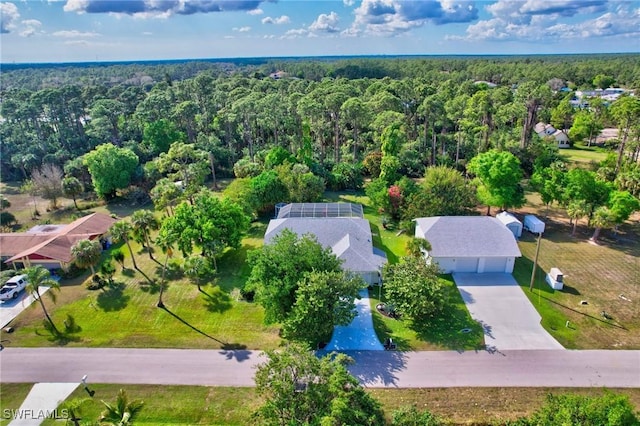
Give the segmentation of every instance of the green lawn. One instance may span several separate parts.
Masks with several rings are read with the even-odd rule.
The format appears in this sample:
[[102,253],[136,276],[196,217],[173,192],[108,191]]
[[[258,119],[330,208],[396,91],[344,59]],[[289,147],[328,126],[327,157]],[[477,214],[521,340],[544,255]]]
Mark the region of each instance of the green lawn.
[[471,350],[483,348],[484,342],[484,337],[481,325],[472,319],[450,274],[439,278],[445,287],[448,298],[446,311],[441,315],[426,323],[414,323],[409,320],[395,319],[382,315],[377,311],[376,306],[380,302],[378,288],[374,288],[370,293],[370,300],[373,317],[374,327],[381,342],[391,337],[397,345],[399,350]]
[[[265,222],[255,222],[240,249],[227,251],[219,261],[219,272],[214,281],[202,286],[205,294],[198,292],[197,287],[178,273],[168,273],[166,289],[163,298],[167,310],[156,308],[159,292],[159,284],[149,284],[148,278],[158,280],[161,275],[161,263],[152,260],[134,243],[137,263],[144,274],[133,269],[118,272],[115,277],[116,286],[102,290],[89,291],[82,285],[89,275],[63,283],[58,303],[54,305],[47,299],[54,322],[61,327],[67,316],[71,315],[79,327],[79,331],[69,334],[63,339],[54,339],[42,328],[42,313],[38,306],[23,312],[12,324],[16,330],[10,337],[10,345],[27,347],[61,345],[89,347],[153,347],[214,348],[227,347],[257,349],[267,349],[279,346],[278,327],[263,325],[264,311],[259,305],[240,300],[239,290],[250,273],[245,261],[247,252],[260,246],[262,242],[261,236],[264,231]],[[128,256],[124,263],[131,268],[131,261]],[[164,255],[157,254],[158,260],[164,262]],[[126,246],[122,250],[128,254]]]
[[[153,425],[244,425],[253,423],[251,416],[261,403],[253,388],[208,387],[200,386],[171,386],[95,384],[90,387],[96,392],[94,397],[83,404],[81,414],[84,420],[98,419],[103,408],[102,400],[113,403],[119,388],[125,389],[130,400],[144,400],[144,406],[134,424]],[[605,390],[598,388],[477,388],[367,389],[369,393],[380,402],[389,421],[394,410],[407,405],[414,405],[420,410],[428,410],[455,424],[499,424],[529,415],[544,403],[546,395],[551,392],[557,395],[570,393],[593,396],[601,396]],[[19,408],[20,401],[11,406],[5,403],[5,394],[30,390],[31,384],[2,384],[2,408]],[[635,407],[640,407],[640,389],[612,389],[616,393],[628,396]],[[78,388],[67,400],[87,397],[83,388]],[[42,424],[48,426],[61,424],[52,420],[47,420]]]
[[2,383],[0,386],[0,425],[8,425],[10,421],[5,414],[4,410],[15,410],[19,409],[22,403],[28,394],[33,384],[29,383]]
[[563,149],[560,150],[560,154],[568,159],[569,162],[580,164],[590,163],[593,162],[598,163],[602,161],[606,158],[609,151],[604,148],[596,147],[590,147],[575,145],[571,148]]

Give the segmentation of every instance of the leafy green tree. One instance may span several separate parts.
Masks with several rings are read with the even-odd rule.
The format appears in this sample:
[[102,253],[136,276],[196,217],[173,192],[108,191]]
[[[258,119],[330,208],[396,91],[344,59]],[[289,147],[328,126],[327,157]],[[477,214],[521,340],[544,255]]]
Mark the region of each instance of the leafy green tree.
[[51,201],[51,205],[53,209],[57,209],[57,199],[63,195],[63,185],[62,181],[63,175],[62,170],[58,166],[51,164],[44,164],[39,168],[32,170],[31,176],[31,180],[39,195],[43,198]]
[[589,224],[595,210],[600,206],[605,205],[608,200],[610,194],[611,188],[609,184],[599,179],[595,172],[590,171],[579,168],[575,168],[568,171],[566,177],[566,184],[564,198],[573,201],[582,201],[586,210],[586,214],[589,218]]
[[143,144],[149,146],[153,154],[158,155],[168,151],[172,143],[177,142],[184,142],[185,136],[182,132],[178,131],[174,123],[166,119],[159,119],[159,120],[144,124],[143,139],[142,138]]
[[390,304],[392,304],[399,313],[415,321],[424,321],[442,312],[445,306],[446,301],[444,289],[438,278],[439,270],[438,265],[434,262],[426,263],[424,256],[408,256],[402,258],[400,262],[395,264],[387,264],[383,269],[383,278],[385,295]]
[[144,402],[136,400],[130,402],[125,390],[120,389],[117,395],[115,403],[109,403],[102,401],[106,409],[101,414],[99,420],[99,425],[120,426],[128,426],[134,424],[134,421],[141,411],[144,405]]
[[329,248],[323,248],[311,234],[299,237],[292,231],[285,229],[268,244],[257,250],[250,252],[248,256],[248,262],[252,269],[247,284],[247,289],[256,291],[256,298],[265,309],[265,322],[269,324],[284,321],[289,317],[296,302],[296,295],[305,274],[313,271],[320,272],[339,272],[341,262],[332,252]]
[[73,200],[75,208],[79,210],[77,203],[77,197],[81,195],[84,191],[84,187],[79,179],[72,176],[66,176],[62,181],[62,186],[63,194],[67,197],[71,197]]
[[149,194],[156,210],[164,210],[166,209],[169,214],[173,214],[173,208],[183,196],[182,189],[174,182],[167,178],[163,178],[158,180],[155,186],[151,190]]
[[603,124],[594,110],[581,110],[576,113],[573,123],[569,131],[569,136],[575,141],[587,140],[590,147],[595,138],[603,128]]
[[380,170],[382,155],[382,153],[378,151],[375,151],[368,154],[364,159],[362,163],[365,171],[374,179],[378,178],[380,174]]
[[398,156],[401,147],[406,140],[406,136],[402,130],[400,124],[392,124],[384,129],[381,136],[381,145],[382,157],[380,167],[380,179],[384,180],[389,185],[393,184],[399,177],[400,162]]
[[519,160],[511,153],[504,151],[490,150],[473,158],[468,165],[468,170],[476,176],[477,186],[477,195],[479,200],[488,207],[487,214],[489,214],[491,205],[501,207],[505,210],[511,207],[518,207],[523,205],[525,201],[523,188],[520,184],[523,175]]
[[130,238],[133,231],[133,228],[130,222],[122,220],[113,224],[109,230],[109,234],[110,233],[115,243],[124,242],[126,244],[130,254],[134,268],[138,269],[133,251],[130,244]]
[[264,212],[273,208],[276,203],[288,201],[289,197],[287,188],[278,175],[275,170],[272,170],[263,172],[251,180],[251,187],[256,203],[256,210],[260,212]]
[[425,253],[432,249],[431,244],[426,239],[422,238],[415,237],[411,237],[407,242],[405,248],[407,255],[423,258]]
[[616,176],[620,170],[625,152],[625,148],[633,127],[637,126],[640,119],[640,100],[636,97],[626,96],[622,96],[610,106],[611,115],[617,124],[620,131],[620,143],[618,149],[618,156],[615,169]]
[[285,162],[294,163],[294,158],[292,154],[287,150],[281,147],[274,147],[268,151],[265,157],[265,161],[264,165],[266,170],[272,169],[285,163]]
[[186,196],[190,198],[201,189],[205,179],[209,172],[209,166],[207,153],[199,149],[193,144],[187,144],[180,142],[175,142],[171,146],[168,152],[161,154],[157,161],[159,171],[163,173],[168,173],[169,179],[175,182],[180,181],[183,189]]
[[332,170],[330,178],[330,185],[333,190],[344,190],[346,189],[357,190],[361,189],[363,184],[362,169],[359,164],[352,164],[343,162],[335,165]]
[[537,167],[531,178],[530,183],[540,194],[541,198],[547,209],[546,216],[548,213],[549,206],[553,201],[562,203],[564,199],[564,192],[566,176],[566,164],[558,161],[553,163],[550,167],[543,168]]
[[372,205],[377,208],[380,212],[389,210],[391,205],[390,202],[389,192],[389,188],[385,180],[380,178],[376,178],[366,185],[365,189],[365,193],[369,199]]
[[228,247],[235,249],[239,247],[243,236],[249,225],[249,219],[243,212],[241,207],[225,198],[221,200],[208,190],[204,190],[196,195],[193,205],[185,202],[177,206],[173,216],[165,218],[160,229],[160,235],[171,234],[175,236],[176,245],[182,253],[184,257],[188,257],[193,251],[196,246],[200,248],[202,256],[208,257],[214,264],[214,268],[217,269],[216,258]]
[[320,200],[325,190],[325,184],[322,178],[311,173],[306,165],[286,163],[277,167],[276,171],[280,180],[286,188],[288,195],[287,201],[299,203],[302,202],[316,202]]
[[602,74],[598,74],[593,78],[592,82],[595,87],[602,89],[606,89],[612,86],[615,82],[615,78],[609,75]]
[[34,296],[34,297],[39,303],[48,322],[55,333],[59,334],[58,330],[51,318],[42,299],[42,296],[40,292],[40,286],[51,287],[46,293],[54,304],[56,300],[56,291],[60,291],[60,287],[57,281],[53,280],[48,270],[40,265],[27,268],[24,271],[27,276],[27,281],[26,292]]
[[246,215],[251,218],[255,216],[257,202],[253,192],[250,178],[236,178],[224,189],[223,194],[226,198],[240,206],[245,214]]
[[350,276],[341,272],[319,272],[313,271],[303,276],[299,281],[295,296],[295,302],[289,314],[283,323],[282,335],[287,339],[302,341],[314,345],[320,342],[330,339],[334,326],[341,326],[348,325],[356,315],[354,308],[354,301],[358,296],[359,289],[365,286],[361,278],[356,276]]
[[344,354],[331,355],[319,358],[312,352],[300,345],[291,344],[280,351],[266,351],[268,360],[257,368],[255,379],[257,393],[263,398],[264,402],[253,415],[263,425],[380,425],[385,423],[383,412],[378,402],[365,391],[356,378],[349,373],[346,366],[354,361]]
[[475,196],[474,189],[465,180],[461,173],[445,166],[436,166],[427,168],[422,185],[418,189],[415,194],[409,197],[404,214],[405,220],[412,220],[419,217],[438,216],[452,216],[469,214],[475,205]]
[[592,397],[572,394],[558,395],[549,394],[543,407],[536,411],[526,423],[533,425],[547,426],[566,425],[598,426],[602,425],[615,426],[631,426],[640,424],[634,409],[627,396],[614,394],[606,392],[602,397]]
[[116,190],[125,188],[129,185],[138,165],[138,159],[137,155],[127,148],[119,148],[112,144],[108,143],[98,146],[92,151],[84,155],[84,163],[88,168],[96,193],[101,197],[109,198],[115,195]]
[[102,251],[102,247],[99,240],[93,240],[83,239],[74,244],[71,249],[71,253],[77,266],[81,268],[90,268],[93,276],[95,274],[95,265],[99,262]]
[[112,251],[112,258],[121,265],[122,270],[126,269],[124,261],[125,261],[125,256],[123,252],[119,249],[116,249]]
[[520,149],[526,149],[531,139],[533,128],[538,120],[538,114],[549,101],[551,97],[551,92],[549,86],[545,84],[540,85],[536,82],[532,80],[519,85],[516,90],[515,102],[521,106],[524,117],[522,121],[523,126],[520,144]]
[[555,128],[560,130],[564,133],[568,135],[569,129],[571,128],[573,121],[575,112],[574,108],[570,103],[570,97],[566,97],[562,99],[556,107],[552,109],[551,114],[551,123]]
[[426,410],[422,411],[418,411],[414,404],[413,406],[404,406],[396,410],[392,414],[392,419],[391,426],[439,426],[445,424],[438,416]]
[[627,191],[612,191],[607,204],[613,215],[613,221],[616,226],[627,220],[635,211],[640,210],[640,200]]

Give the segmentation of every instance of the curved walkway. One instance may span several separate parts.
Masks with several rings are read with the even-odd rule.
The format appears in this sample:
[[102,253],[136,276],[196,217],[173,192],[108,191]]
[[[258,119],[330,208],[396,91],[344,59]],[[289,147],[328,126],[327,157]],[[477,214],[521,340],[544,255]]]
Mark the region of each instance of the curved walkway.
[[357,315],[348,326],[339,326],[334,328],[334,332],[331,340],[324,350],[331,351],[364,350],[384,350],[383,346],[380,342],[374,330],[369,298],[367,289],[362,289],[359,294],[361,299],[355,301]]
[[[574,350],[524,350],[520,351],[478,351],[459,352],[451,351],[425,352],[368,351],[347,352],[356,362],[349,369],[367,387],[415,388],[446,387],[640,387],[640,351]],[[44,382],[77,382],[86,373],[93,383],[226,386],[254,386],[255,366],[266,361],[261,352],[212,350],[83,348],[6,348],[0,352],[0,383],[15,382],[31,383]]]

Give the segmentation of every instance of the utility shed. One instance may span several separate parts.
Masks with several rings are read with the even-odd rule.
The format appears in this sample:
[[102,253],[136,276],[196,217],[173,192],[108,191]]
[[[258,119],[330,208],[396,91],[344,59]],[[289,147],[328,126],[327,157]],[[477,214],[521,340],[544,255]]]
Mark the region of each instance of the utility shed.
[[516,257],[520,257],[521,253],[511,231],[504,226],[501,221],[493,217],[481,216],[445,216],[443,217],[431,217],[415,219],[416,223],[415,237],[427,239],[431,245],[431,249],[427,254],[427,258],[437,262],[442,272],[447,273],[461,272],[484,273],[495,272],[512,273]]
[[508,212],[504,211],[496,215],[496,218],[513,233],[514,237],[517,238],[521,237],[522,233],[523,225],[514,215]]

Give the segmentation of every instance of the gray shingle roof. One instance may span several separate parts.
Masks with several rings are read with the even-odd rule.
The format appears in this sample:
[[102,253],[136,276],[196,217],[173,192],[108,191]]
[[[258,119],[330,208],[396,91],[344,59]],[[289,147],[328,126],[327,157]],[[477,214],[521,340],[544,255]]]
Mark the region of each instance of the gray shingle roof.
[[415,236],[425,238],[430,242],[432,249],[429,254],[433,257],[520,257],[521,253],[511,231],[496,218],[487,216],[444,216],[414,219],[417,223]]
[[331,248],[334,254],[343,260],[343,269],[357,272],[378,271],[387,261],[385,256],[378,251],[374,251],[369,223],[367,219],[353,218],[281,218],[270,220],[264,239],[266,245],[285,228],[290,230],[300,236],[311,233],[316,236],[318,242],[324,247]]

